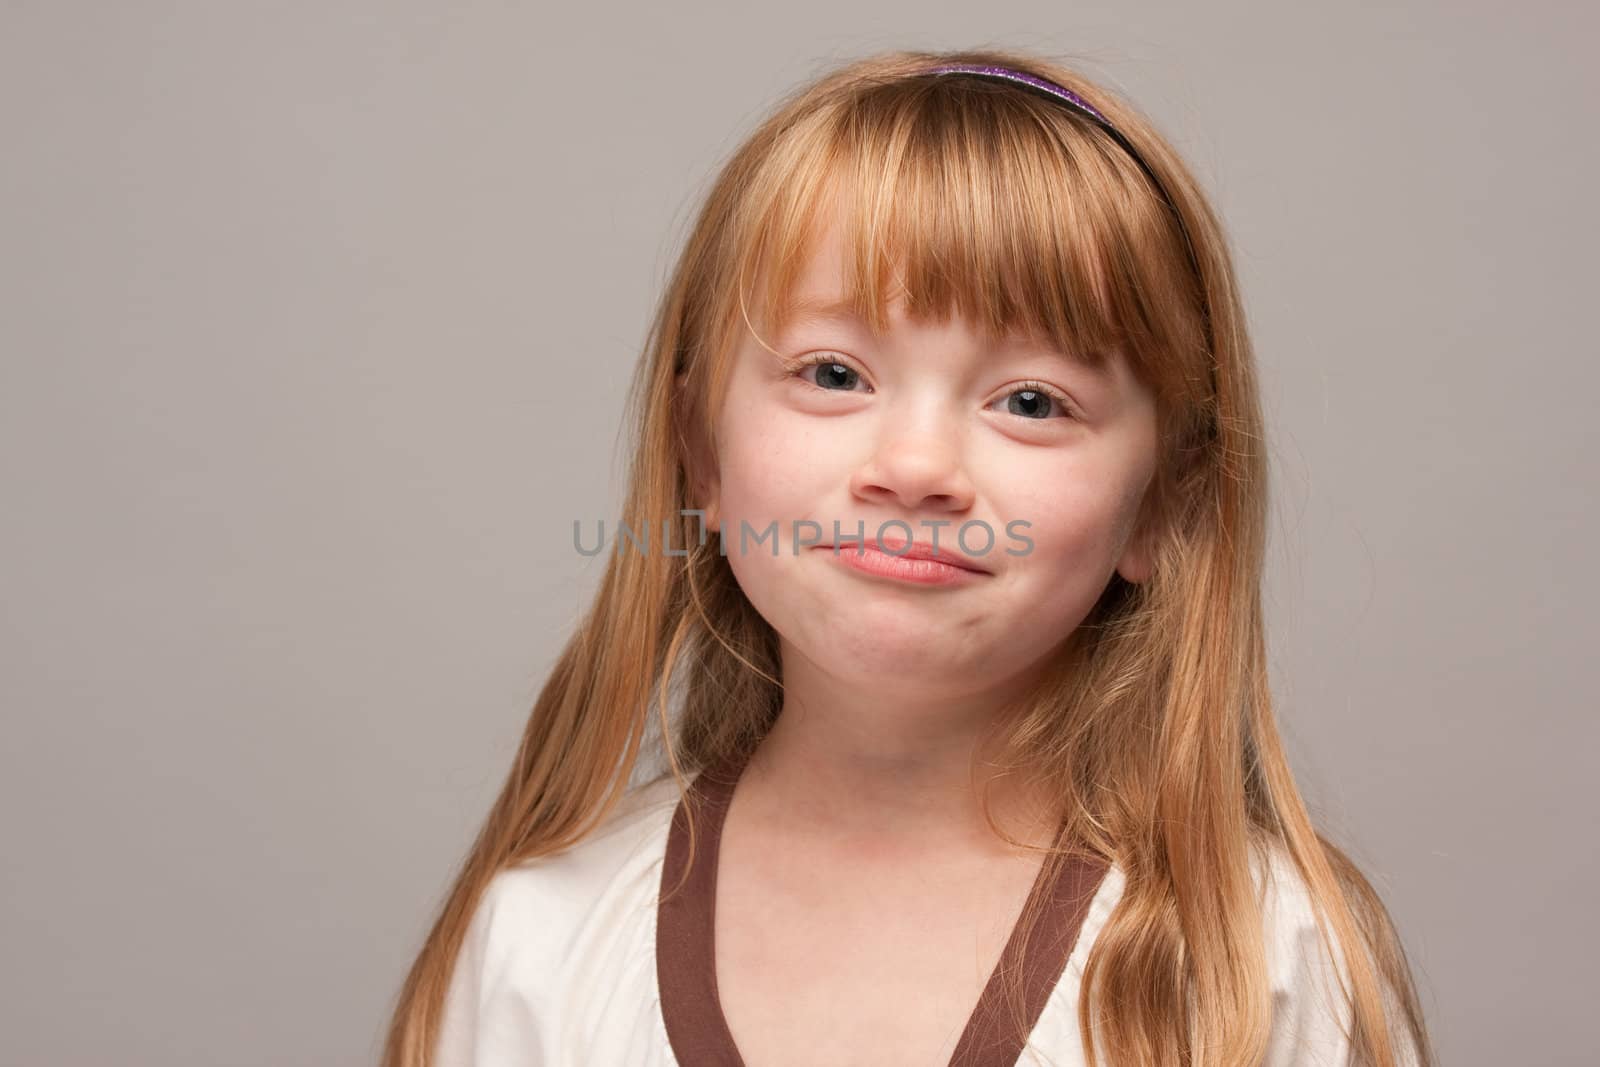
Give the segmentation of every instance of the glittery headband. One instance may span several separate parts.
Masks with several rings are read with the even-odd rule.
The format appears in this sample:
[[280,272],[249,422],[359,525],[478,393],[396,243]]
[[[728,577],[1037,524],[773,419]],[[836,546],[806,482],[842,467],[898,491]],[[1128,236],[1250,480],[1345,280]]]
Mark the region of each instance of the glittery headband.
[[[1131,143],[1108,119],[1079,95],[1052,81],[1007,67],[993,65],[956,63],[935,67],[921,73],[930,74],[964,74],[997,79],[1021,85],[1047,95],[1068,106],[1069,110],[1090,120],[1102,129],[1136,162],[1171,210],[1185,241],[1190,263],[1198,284],[1202,278],[1195,249],[1182,215],[1165,186]],[[1209,312],[1206,316],[1207,340],[1211,342]]]

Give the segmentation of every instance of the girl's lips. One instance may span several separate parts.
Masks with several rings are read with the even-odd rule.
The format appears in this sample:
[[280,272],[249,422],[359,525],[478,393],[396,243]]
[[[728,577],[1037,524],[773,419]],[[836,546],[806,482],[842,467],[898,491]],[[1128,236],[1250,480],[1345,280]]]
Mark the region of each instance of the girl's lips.
[[973,581],[990,576],[985,572],[937,559],[916,559],[884,552],[868,544],[850,543],[837,546],[827,545],[814,546],[813,550],[829,553],[840,564],[867,575],[894,579],[923,585],[949,585]]

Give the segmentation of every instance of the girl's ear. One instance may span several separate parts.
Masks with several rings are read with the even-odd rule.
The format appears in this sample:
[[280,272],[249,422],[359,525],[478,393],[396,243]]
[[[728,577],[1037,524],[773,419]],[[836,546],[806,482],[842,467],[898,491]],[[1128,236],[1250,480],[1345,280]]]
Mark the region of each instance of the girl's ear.
[[1158,495],[1156,485],[1152,481],[1144,496],[1116,568],[1123,578],[1134,584],[1140,584],[1148,580],[1153,571],[1155,545],[1159,530]]
[[1149,538],[1141,532],[1136,532],[1129,540],[1115,569],[1128,581],[1139,585],[1149,579],[1152,569],[1152,556],[1148,544]]
[[707,530],[720,531],[719,498],[720,485],[714,460],[701,432],[691,399],[685,388],[685,376],[681,371],[675,379],[673,420],[683,456],[692,506],[704,511],[703,522]]

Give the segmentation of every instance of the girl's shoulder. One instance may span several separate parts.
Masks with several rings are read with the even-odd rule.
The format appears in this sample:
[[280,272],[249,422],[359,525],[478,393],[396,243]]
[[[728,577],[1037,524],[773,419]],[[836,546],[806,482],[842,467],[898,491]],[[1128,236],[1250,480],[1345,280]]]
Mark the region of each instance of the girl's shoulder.
[[1343,957],[1335,943],[1332,958],[1323,945],[1313,895],[1284,843],[1273,841],[1253,846],[1253,870],[1267,943],[1269,968],[1276,989],[1293,982],[1299,972],[1314,961],[1320,970],[1343,965]]
[[563,850],[517,863],[498,872],[485,891],[483,907],[511,914],[536,912],[548,920],[554,910],[588,910],[611,894],[658,873],[671,817],[680,797],[676,781],[669,775],[629,787],[612,812],[576,843]]
[[1349,976],[1344,953],[1331,928],[1324,938],[1313,897],[1285,844],[1275,841],[1256,846],[1254,867],[1261,910],[1273,1011],[1269,1050],[1262,1067],[1345,1067],[1350,1062],[1353,1010],[1340,985],[1348,986]]
[[[1273,840],[1251,846],[1251,873],[1257,890],[1272,1012],[1268,1052],[1259,1067],[1348,1067],[1353,1062],[1351,1038],[1353,1011],[1340,986],[1350,980],[1343,950],[1330,929],[1327,940],[1322,933],[1313,896],[1285,844]],[[1121,866],[1113,862],[1091,906],[1083,928],[1086,936],[1099,933],[1122,898],[1127,879]],[[1414,1066],[1421,1061],[1408,1038],[1397,1045],[1400,1064]],[[1082,974],[1082,957],[1089,946],[1081,943],[1067,973]]]
[[1271,921],[1275,919],[1298,924],[1314,914],[1312,898],[1308,887],[1295,864],[1286,844],[1276,840],[1254,842],[1251,847],[1252,871],[1264,917]]
[[[1250,851],[1252,877],[1255,884],[1267,955],[1268,972],[1275,994],[1301,985],[1310,968],[1322,973],[1329,965],[1326,951],[1322,947],[1312,895],[1283,843],[1279,842],[1253,844]],[[1085,931],[1098,931],[1122,899],[1127,877],[1121,865],[1112,861],[1092,904],[1085,923]]]
[[[494,874],[475,906],[448,984],[437,1048],[440,1065],[564,1062],[557,1023],[570,1024],[602,990],[639,1005],[651,1004],[654,911],[668,828],[680,794],[671,775],[631,787],[603,822],[570,848],[510,866]],[[632,1019],[627,1032],[653,1033],[649,1014]]]
[[564,850],[517,863],[496,872],[478,901],[467,937],[480,953],[480,964],[491,972],[524,966],[548,975],[556,962],[573,958],[624,914],[637,918],[654,903],[669,823],[678,799],[676,783],[670,776],[629,788],[615,809],[582,839]]

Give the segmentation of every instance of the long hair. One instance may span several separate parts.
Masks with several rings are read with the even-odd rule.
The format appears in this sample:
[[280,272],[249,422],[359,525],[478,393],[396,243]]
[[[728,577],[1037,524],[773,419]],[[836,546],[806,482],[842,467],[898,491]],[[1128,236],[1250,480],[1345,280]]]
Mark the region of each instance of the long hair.
[[[783,706],[777,635],[746,598],[716,545],[702,542],[696,508],[698,455],[715,455],[714,420],[740,331],[780,321],[822,212],[837,201],[846,213],[846,294],[881,330],[892,276],[914,316],[962,314],[996,337],[1019,332],[1093,359],[1117,349],[1156,398],[1160,457],[1136,527],[1152,547],[1153,573],[1135,584],[1115,574],[1084,622],[1059,644],[1043,680],[995,727],[995,767],[1045,786],[1067,812],[1066,829],[1044,862],[1061,863],[1071,848],[1109,859],[1125,872],[1124,892],[1088,956],[1077,1014],[1090,1064],[1226,1065],[1259,1063],[1273,1019],[1254,863],[1271,849],[1293,861],[1339,969],[1358,1063],[1394,1067],[1404,1041],[1424,1067],[1435,1063],[1406,956],[1386,908],[1354,863],[1314,827],[1280,743],[1269,689],[1260,594],[1267,520],[1267,468],[1255,363],[1224,231],[1190,171],[1150,122],[1127,103],[1067,66],[1012,49],[941,52],[892,51],[841,65],[784,98],[719,171],[670,276],[630,389],[627,425],[634,435],[622,521],[633,530],[670,531],[688,555],[618,550],[532,709],[510,772],[401,988],[386,1040],[383,1067],[430,1067],[454,963],[479,898],[498,871],[575,845],[609,816],[626,792],[652,719],[681,792],[697,770],[751,754]],[[1054,102],[1008,83],[921,74],[944,62],[998,63],[1048,78],[1086,98],[1135,145],[1171,198],[1165,201],[1131,157],[1100,129]]]

